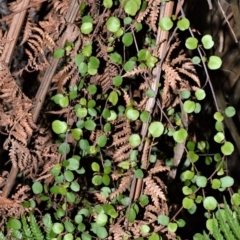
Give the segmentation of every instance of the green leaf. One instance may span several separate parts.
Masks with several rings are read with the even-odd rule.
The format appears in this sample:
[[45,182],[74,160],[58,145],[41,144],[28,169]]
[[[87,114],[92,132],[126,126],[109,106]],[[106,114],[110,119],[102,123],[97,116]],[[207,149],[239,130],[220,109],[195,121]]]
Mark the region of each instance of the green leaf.
[[93,24],[90,22],[85,22],[84,24],[83,22],[80,29],[83,34],[88,34],[92,32],[93,28]]
[[150,98],[152,98],[156,95],[155,94],[154,90],[150,89],[148,89],[145,93],[146,96]]
[[141,206],[145,206],[149,204],[149,197],[146,195],[142,195],[139,197],[139,201],[141,205]]
[[198,101],[199,99],[199,101],[204,99],[206,96],[206,94],[204,90],[202,89],[198,89],[195,93],[195,95],[197,99]]
[[93,56],[92,56],[89,58],[88,67],[94,69],[98,69],[100,64],[100,62],[98,58]]
[[142,179],[144,175],[142,170],[140,169],[136,169],[135,172],[135,177],[138,179]]
[[183,176],[185,180],[191,180],[194,176],[195,175],[193,171],[186,170],[186,171],[182,173]]
[[86,45],[82,50],[82,54],[87,57],[90,57],[92,54],[92,45],[90,44]]
[[66,168],[66,169],[71,170],[78,170],[80,165],[80,164],[79,160],[78,160],[74,158],[70,158],[67,160],[69,164],[68,165]]
[[174,132],[173,136],[174,140],[178,143],[183,143],[186,139],[188,135],[188,133],[184,128],[180,128],[179,130]]
[[138,58],[138,61],[146,61],[149,56],[150,56],[150,52],[144,49],[141,49],[137,54]]
[[139,135],[137,134],[132,134],[129,139],[129,142],[132,147],[136,147],[140,145],[141,143],[141,139]]
[[192,113],[195,109],[195,102],[191,101],[192,100],[188,100],[184,102],[183,107],[185,112],[188,113]]
[[111,8],[113,4],[113,1],[111,0],[104,0],[103,3],[104,7],[107,8]]
[[135,208],[134,210],[131,206],[130,211],[131,212],[127,211],[126,213],[126,217],[127,216],[130,223],[133,223],[135,221],[136,217],[136,213]]
[[124,11],[128,14],[132,16],[135,16],[137,12],[140,8],[140,4],[138,4],[138,1],[134,0],[128,0],[125,5],[124,7]]
[[102,176],[98,175],[95,175],[92,179],[92,183],[96,186],[98,186],[102,184]]
[[162,17],[159,22],[159,27],[163,30],[165,31],[169,31],[173,26],[173,22],[170,17]]
[[225,155],[231,155],[233,153],[234,149],[234,145],[230,142],[226,141],[222,147],[221,148],[221,152]]
[[117,104],[118,100],[118,93],[116,91],[112,91],[109,95],[109,98],[108,99],[112,104],[114,106]]
[[75,192],[79,192],[80,190],[80,184],[79,186],[78,182],[72,182],[70,186],[71,190]]
[[134,121],[138,119],[139,115],[139,111],[135,109],[131,108],[128,108],[125,113],[127,118],[130,120]]
[[108,233],[105,227],[101,226],[98,226],[96,230],[96,235],[101,239],[105,239],[108,235]]
[[240,197],[239,193],[234,193],[231,198],[231,202],[238,206],[240,205]]
[[145,225],[142,225],[140,229],[142,234],[146,234],[150,231],[150,227],[149,226],[144,224]]
[[64,56],[65,52],[65,50],[60,48],[61,49],[56,49],[54,52],[53,58],[54,57],[55,59],[59,59]]
[[192,162],[194,162],[198,161],[199,157],[194,151],[189,151],[187,155],[189,160]]
[[75,63],[79,68],[79,66],[84,60],[84,55],[82,54],[77,54],[75,58]]
[[94,162],[91,164],[91,166],[92,170],[96,172],[99,172],[100,171],[100,167],[98,163]]
[[111,17],[107,20],[106,24],[107,28],[109,31],[114,33],[118,31],[120,27],[121,26],[120,21],[117,17]]
[[227,117],[233,117],[236,113],[236,111],[234,107],[230,106],[225,109],[225,113]]
[[105,186],[108,186],[110,183],[111,179],[110,179],[109,175],[104,174],[102,178],[102,181]]
[[132,45],[133,41],[133,38],[132,33],[125,33],[122,38],[122,41],[125,46],[128,47],[131,45]]
[[209,211],[215,210],[217,206],[217,202],[215,198],[211,196],[207,196],[203,201],[203,205],[206,210],[211,210]]
[[59,104],[60,99],[64,97],[63,94],[58,94],[54,95],[51,99],[52,100],[57,104]]
[[118,75],[119,76],[115,76],[113,79],[113,82],[114,86],[118,87],[122,85],[122,81],[123,81],[122,77]]
[[78,141],[78,139],[79,141],[82,135],[83,134],[82,129],[76,128],[75,129],[71,129],[71,132],[74,139]]
[[64,142],[65,143],[60,144],[59,149],[59,153],[63,155],[68,154],[70,151],[70,145],[68,143]]
[[216,56],[210,56],[210,57],[207,64],[208,68],[212,70],[215,70],[220,68],[222,64],[222,61],[220,57]]
[[189,198],[190,197],[185,197],[182,202],[182,204],[183,208],[187,209],[191,209],[193,207],[194,203],[193,199]]
[[202,188],[206,187],[207,183],[207,178],[204,176],[197,176],[196,181],[196,183],[198,187],[202,187]]
[[169,222],[170,221],[169,216],[163,215],[159,215],[157,219],[159,224],[164,225],[162,226],[167,226]]
[[52,229],[54,233],[59,234],[64,231],[64,227],[62,223],[57,223],[57,222],[53,224]]
[[110,56],[110,60],[115,63],[118,64],[122,64],[122,56],[116,52],[112,53],[108,56]]
[[53,131],[57,134],[65,133],[66,132],[68,127],[66,122],[58,120],[56,120],[52,122],[52,127]]
[[140,117],[140,118],[143,123],[147,123],[147,122],[149,118],[149,112],[144,110],[141,114]]
[[225,177],[220,178],[221,183],[221,187],[223,188],[227,188],[233,186],[234,182],[234,179],[233,178],[229,176],[225,176]]
[[152,233],[150,237],[149,236],[148,240],[160,240],[160,238],[158,234],[156,233]]
[[73,172],[68,170],[64,172],[64,176],[65,178],[68,182],[72,182],[74,179],[74,174],[72,173]]
[[[20,221],[17,219],[11,218],[8,220],[8,224],[7,222],[8,227],[14,230],[20,230],[22,226],[21,221]],[[6,239],[4,238],[3,238],[1,239]]]
[[214,141],[218,143],[221,143],[225,138],[224,134],[222,132],[218,132],[214,137]]
[[78,71],[83,75],[87,73],[88,69],[88,67],[86,63],[85,62],[81,62],[78,67]]
[[214,115],[214,119],[220,122],[222,122],[224,119],[223,115],[219,112],[216,112]]
[[136,62],[134,61],[128,60],[130,61],[127,61],[124,65],[124,67],[123,67],[126,72],[132,71],[136,65]]
[[186,222],[182,219],[178,219],[177,222],[178,227],[184,227],[186,224]]
[[89,93],[89,94],[94,95],[97,91],[97,87],[94,85],[89,85],[87,89]]
[[171,222],[170,222],[167,227],[169,228],[167,229],[171,232],[176,232],[176,231],[178,227],[177,223]]
[[87,120],[84,122],[84,126],[87,130],[91,131],[95,130],[96,126],[96,123],[92,120]]
[[146,61],[146,63],[147,67],[152,68],[154,67],[158,60],[157,58],[153,56],[149,56]]
[[84,240],[91,240],[92,238],[90,234],[86,232],[83,232],[81,235],[81,239]]
[[193,50],[197,48],[198,44],[198,40],[194,37],[191,37],[187,38],[187,39],[185,43],[186,48],[190,49],[188,50]]
[[39,182],[34,182],[32,186],[32,191],[33,189],[34,194],[39,194],[43,192],[43,187],[41,183]]
[[221,183],[219,179],[213,179],[211,185],[212,188],[215,189],[219,189],[221,185]]
[[184,90],[180,92],[180,95],[182,99],[187,99],[191,96],[191,92],[187,90]]
[[100,226],[105,226],[108,220],[108,218],[106,214],[102,213],[98,214],[96,221],[96,223]]
[[183,18],[180,20],[178,20],[177,25],[178,28],[182,31],[187,30],[189,28],[190,24],[189,20],[187,18]]
[[109,121],[114,121],[117,117],[117,115],[115,111],[114,110],[110,110],[110,117],[106,119]]
[[82,118],[86,117],[88,112],[87,113],[87,109],[85,107],[81,107],[78,103],[77,105],[75,105],[74,109],[76,113],[77,117]]
[[213,47],[214,43],[212,39],[212,36],[208,34],[207,34],[203,36],[201,40],[202,44],[203,42],[203,47],[206,49],[211,49]]
[[199,56],[194,56],[192,59],[192,63],[194,64],[198,64],[202,61],[201,60]]
[[189,195],[193,193],[192,189],[187,186],[184,186],[182,189],[183,194],[185,195]]
[[107,137],[105,135],[101,135],[97,138],[97,142],[98,146],[103,147],[106,145],[107,141]]
[[148,129],[151,135],[155,138],[161,136],[163,134],[164,128],[163,124],[160,122],[153,122],[149,125],[149,129]]
[[222,129],[223,125],[222,122],[216,121],[215,125],[215,129],[220,132],[223,131],[223,127]]

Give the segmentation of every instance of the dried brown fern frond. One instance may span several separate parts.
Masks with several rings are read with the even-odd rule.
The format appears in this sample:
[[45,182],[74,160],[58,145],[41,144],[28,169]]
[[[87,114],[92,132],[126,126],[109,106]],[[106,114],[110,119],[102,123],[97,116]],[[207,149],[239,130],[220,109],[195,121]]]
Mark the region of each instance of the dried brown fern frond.
[[123,226],[119,224],[121,223],[114,223],[116,224],[111,224],[110,227],[109,231],[112,235],[113,233],[114,239],[115,240],[122,240],[125,236],[127,239],[128,235],[124,230],[122,227]]
[[136,67],[131,71],[127,72],[121,77],[130,77],[140,74],[145,74],[150,75],[149,69],[140,67]]
[[133,177],[131,173],[131,171],[130,171],[127,173],[129,174],[121,178],[123,179],[119,180],[121,181],[118,187],[115,191],[110,194],[110,199],[112,199],[122,193],[125,192],[130,185],[131,181],[132,181]]
[[118,67],[113,64],[108,62],[104,70],[103,74],[98,75],[91,78],[90,82],[94,84],[99,85],[101,86],[102,92],[103,94],[107,92],[110,88],[112,85],[113,78],[119,74],[119,70]]
[[1,197],[0,198],[0,214],[2,218],[14,217],[19,218],[24,212],[25,211],[21,203],[14,201],[16,200],[11,200],[7,198]]
[[165,74],[165,78],[164,83],[163,92],[161,96],[162,100],[162,107],[169,107],[169,106],[173,107],[179,103],[179,95],[180,91],[184,90],[188,90],[190,91],[198,89],[200,86],[200,81],[195,69],[190,58],[186,57],[186,55],[183,51],[179,51],[174,58],[174,54],[178,49],[180,43],[177,39],[171,46],[169,50],[165,60],[162,66],[162,70],[163,70]]
[[149,176],[145,178],[144,177],[143,181],[145,185],[144,188],[144,194],[149,195],[151,198],[154,204],[159,213],[161,211],[160,202],[164,201],[165,202],[166,202],[166,198],[165,194],[163,190],[159,184],[159,183],[155,181],[157,180],[151,177],[153,176]]

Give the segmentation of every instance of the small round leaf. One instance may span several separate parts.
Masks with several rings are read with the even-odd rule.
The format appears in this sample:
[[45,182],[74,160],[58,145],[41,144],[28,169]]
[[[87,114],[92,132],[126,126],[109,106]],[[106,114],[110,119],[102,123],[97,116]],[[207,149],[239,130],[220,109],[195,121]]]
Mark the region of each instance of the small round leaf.
[[141,143],[141,139],[139,135],[137,134],[132,134],[129,139],[129,142],[132,147],[136,147],[140,145]]
[[203,201],[203,205],[206,210],[215,210],[217,206],[217,202],[215,198],[211,196],[206,197]]
[[187,38],[187,39],[185,43],[186,48],[190,49],[188,50],[193,50],[197,48],[198,44],[198,40],[194,37],[191,37]]
[[190,24],[189,20],[187,18],[183,18],[177,22],[177,27],[182,31],[183,31],[189,28]]
[[220,57],[216,56],[210,56],[209,60],[207,64],[209,69],[214,70],[215,70],[220,68],[222,64],[222,61]]
[[173,22],[170,17],[165,17],[161,18],[159,22],[159,26],[162,30],[167,31],[169,31],[173,26]]
[[223,146],[221,148],[221,152],[225,155],[231,155],[233,153],[234,149],[234,145],[230,142],[225,142]]
[[227,117],[233,117],[236,113],[236,111],[234,107],[230,106],[225,109],[225,113]]
[[163,124],[160,122],[152,122],[149,126],[149,131],[151,135],[155,138],[161,136],[163,134],[164,128]]
[[107,28],[109,31],[114,33],[118,31],[121,25],[120,24],[120,20],[116,17],[111,17],[107,20],[106,24]]

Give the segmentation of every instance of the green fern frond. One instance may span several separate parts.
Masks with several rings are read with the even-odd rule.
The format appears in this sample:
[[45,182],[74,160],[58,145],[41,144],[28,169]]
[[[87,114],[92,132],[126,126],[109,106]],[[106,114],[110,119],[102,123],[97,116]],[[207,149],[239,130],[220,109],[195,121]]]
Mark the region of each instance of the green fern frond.
[[0,240],[5,240],[4,234],[1,232],[0,233]]
[[29,213],[30,217],[30,225],[32,232],[34,238],[32,239],[39,240],[44,240],[44,237],[42,232],[33,213]]
[[235,236],[235,240],[236,239],[240,240],[240,234],[239,236],[240,230],[240,228],[238,220],[235,217],[234,219],[233,213],[230,208],[225,199],[224,197],[224,211],[227,223],[229,224],[230,228]]
[[233,204],[235,213],[236,213],[237,219],[239,223],[240,221],[240,207],[235,204]]
[[33,239],[33,237],[32,232],[28,223],[27,222],[25,215],[22,215],[21,219],[22,223],[23,232],[24,238],[24,240],[27,239],[25,240],[29,240]]
[[46,214],[43,218],[43,222],[46,228],[46,240],[51,240],[52,238],[51,233],[52,235],[52,227],[53,225],[52,220],[50,214]]
[[213,224],[212,228],[213,232],[213,236],[215,240],[224,240],[224,239],[220,231],[217,220],[214,216],[213,220]]
[[218,219],[220,228],[227,240],[236,240],[232,233],[232,232],[228,223],[225,218],[225,216],[223,216],[224,212],[224,210],[218,209],[218,211],[216,213],[216,218]]
[[10,235],[14,238],[12,239],[18,239],[19,240],[23,239],[23,237],[22,233],[18,230],[13,230],[12,235]]
[[203,240],[210,240],[209,236],[207,235],[205,231],[203,231],[203,238],[204,236]]

